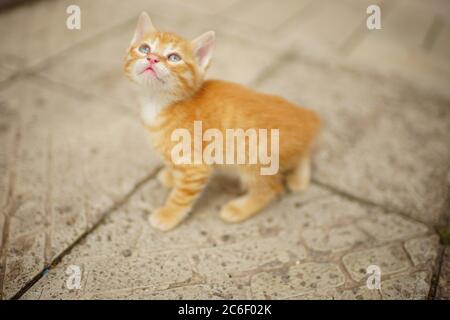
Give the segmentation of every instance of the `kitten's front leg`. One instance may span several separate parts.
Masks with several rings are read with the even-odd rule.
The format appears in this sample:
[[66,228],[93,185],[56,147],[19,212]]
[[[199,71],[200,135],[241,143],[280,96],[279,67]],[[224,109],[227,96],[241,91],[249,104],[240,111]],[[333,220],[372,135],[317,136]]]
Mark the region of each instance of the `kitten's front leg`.
[[178,177],[174,181],[175,183],[174,188],[170,194],[164,206],[155,210],[151,215],[149,219],[152,226],[161,230],[166,231],[174,228],[185,218],[192,208],[193,204],[207,184],[210,174],[210,168],[205,166],[184,166],[182,167],[173,167],[173,173]]

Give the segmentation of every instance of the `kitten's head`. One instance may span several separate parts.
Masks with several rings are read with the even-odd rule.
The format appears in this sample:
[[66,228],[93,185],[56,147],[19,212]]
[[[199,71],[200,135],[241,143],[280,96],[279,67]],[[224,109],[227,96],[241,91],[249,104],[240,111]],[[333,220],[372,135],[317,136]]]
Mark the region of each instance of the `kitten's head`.
[[128,77],[133,81],[147,87],[152,93],[161,93],[178,97],[185,97],[191,95],[199,88],[203,81],[205,73],[210,63],[214,44],[214,32],[210,31],[205,33],[192,41],[186,40],[172,33],[156,31],[148,15],[144,12],[140,15],[137,27],[125,60],[125,71]]

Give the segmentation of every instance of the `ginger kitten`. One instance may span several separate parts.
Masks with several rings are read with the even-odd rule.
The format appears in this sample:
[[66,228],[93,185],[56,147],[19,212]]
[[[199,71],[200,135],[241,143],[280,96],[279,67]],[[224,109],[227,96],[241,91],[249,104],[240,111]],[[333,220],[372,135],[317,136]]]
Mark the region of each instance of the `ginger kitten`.
[[[319,129],[320,121],[314,112],[297,106],[277,96],[263,94],[233,83],[215,80],[204,80],[206,70],[210,64],[215,40],[214,31],[207,32],[190,42],[172,33],[156,31],[147,13],[142,13],[126,57],[124,68],[127,76],[141,87],[141,116],[144,124],[150,133],[155,148],[165,161],[166,167],[157,175],[163,185],[173,188],[164,206],[155,210],[150,217],[150,223],[155,227],[162,230],[170,230],[179,224],[190,212],[194,203],[206,186],[214,169],[222,167],[238,172],[247,191],[245,195],[231,201],[223,206],[220,213],[221,218],[228,222],[240,222],[252,216],[265,207],[279,194],[283,191],[283,181],[292,191],[302,191],[308,186],[310,179],[310,157],[311,147]],[[173,135],[176,130],[182,128],[196,138],[197,133],[192,124],[201,122],[203,129],[212,129],[218,136],[231,128],[237,128],[245,130],[259,129],[276,130],[280,133],[277,141],[271,136],[268,141],[272,154],[276,156],[279,162],[279,170],[273,174],[262,174],[262,163],[229,164],[198,162],[194,163],[175,161],[173,157],[174,148],[177,144]],[[208,145],[203,140],[188,151],[203,154]],[[234,157],[241,149],[235,148],[232,152]],[[250,144],[244,148],[249,153]]]

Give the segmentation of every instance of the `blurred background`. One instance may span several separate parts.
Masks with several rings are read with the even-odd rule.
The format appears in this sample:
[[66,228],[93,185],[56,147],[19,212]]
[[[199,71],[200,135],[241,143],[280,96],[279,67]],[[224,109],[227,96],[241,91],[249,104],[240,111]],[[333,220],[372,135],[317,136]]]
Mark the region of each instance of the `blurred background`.
[[[129,38],[135,23],[136,17],[142,10],[147,10],[161,29],[175,31],[187,37],[193,37],[206,29],[215,29],[219,37],[217,54],[212,75],[245,83],[254,80],[255,76],[245,70],[244,66],[256,73],[265,67],[264,61],[272,61],[281,52],[320,54],[327,59],[343,59],[351,63],[402,76],[425,86],[443,90],[448,88],[449,56],[449,6],[447,0],[434,0],[430,1],[410,0],[377,1],[355,0],[332,1],[326,0],[284,0],[279,3],[269,0],[242,0],[216,1],[188,0],[170,1],[135,0],[124,2],[111,0],[81,1],[25,1],[3,0],[9,13],[2,16],[2,67],[9,71],[2,71],[2,80],[19,68],[42,65],[53,57],[66,57],[74,45],[97,41],[105,45],[114,38],[119,47],[107,57],[103,56],[102,61],[115,58],[120,51],[120,40]],[[64,26],[68,16],[66,9],[70,4],[80,5],[82,26],[80,30],[69,30]],[[381,30],[367,30],[366,25],[367,15],[366,10],[371,4],[377,4],[381,9]],[[228,62],[222,58],[231,55],[236,56],[236,43],[244,45],[233,68],[223,67]]]
[[[400,243],[408,248],[374,254],[392,267],[391,297],[406,298],[448,297],[449,252],[438,244],[439,230],[448,226],[450,136],[450,1],[444,0],[130,0],[30,0],[26,1],[0,0],[0,242],[0,293],[2,298],[20,297],[77,298],[110,291],[110,298],[122,297],[117,290],[151,286],[186,281],[210,287],[208,266],[194,259],[195,277],[184,271],[158,280],[139,269],[129,280],[119,281],[107,271],[84,283],[86,291],[63,291],[64,268],[29,288],[31,278],[44,276],[44,269],[62,257],[69,263],[81,260],[84,272],[106,268],[110,257],[117,257],[114,263],[124,270],[135,270],[125,257],[160,263],[148,247],[164,251],[182,248],[186,256],[191,251],[234,243],[233,252],[239,252],[244,241],[299,233],[307,252],[305,260],[314,262],[320,252],[318,261],[341,261],[349,271],[336,286],[335,298],[362,285],[359,264],[374,247]],[[146,227],[145,220],[151,210],[161,204],[166,194],[153,179],[160,165],[139,122],[137,100],[133,87],[123,75],[122,61],[141,11],[147,11],[158,29],[193,38],[208,30],[215,30],[218,42],[208,77],[234,81],[261,91],[278,94],[319,112],[324,126],[314,163],[314,182],[312,191],[299,198],[293,195],[242,226],[228,228],[219,221],[215,212],[226,199],[235,196],[236,184],[214,183],[197,215],[171,234],[161,234]],[[236,278],[243,281],[230,297],[265,298],[299,296],[313,289],[300,286],[288,294],[272,283],[269,291],[257,274],[266,265],[267,252],[288,252],[275,262],[274,267],[294,265],[303,249],[287,247],[285,243],[275,242],[259,251],[256,245],[237,258],[224,257],[225,261],[245,259],[247,253],[256,255],[250,262],[229,267],[226,272],[244,272]],[[381,30],[369,30],[367,7],[374,4],[381,8]],[[66,24],[70,14],[66,10],[71,4],[80,7],[80,29],[69,29]],[[432,286],[431,280],[436,270],[436,263],[442,268],[441,279]],[[405,249],[413,260],[398,261],[392,257],[406,257]],[[340,225],[350,228],[336,234],[331,231]],[[373,208],[390,214],[387,218],[373,213]],[[305,228],[314,228],[309,238],[303,235]],[[127,215],[115,210],[126,204]],[[312,297],[324,297],[323,293],[313,291]],[[219,259],[211,268],[221,268]],[[371,292],[366,298],[381,298]],[[364,252],[353,257],[353,250]],[[255,283],[247,278],[255,274]],[[418,283],[413,289],[408,283]]]

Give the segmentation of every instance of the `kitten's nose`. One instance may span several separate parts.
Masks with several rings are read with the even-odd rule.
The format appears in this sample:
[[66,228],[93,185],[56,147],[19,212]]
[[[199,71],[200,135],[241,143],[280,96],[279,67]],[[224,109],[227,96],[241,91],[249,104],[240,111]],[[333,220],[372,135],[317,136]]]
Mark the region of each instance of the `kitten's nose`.
[[151,64],[155,64],[159,62],[160,61],[159,58],[153,55],[151,55],[147,57],[147,59],[150,63]]

